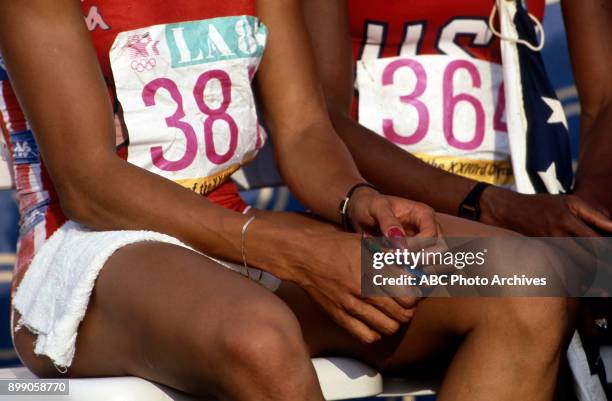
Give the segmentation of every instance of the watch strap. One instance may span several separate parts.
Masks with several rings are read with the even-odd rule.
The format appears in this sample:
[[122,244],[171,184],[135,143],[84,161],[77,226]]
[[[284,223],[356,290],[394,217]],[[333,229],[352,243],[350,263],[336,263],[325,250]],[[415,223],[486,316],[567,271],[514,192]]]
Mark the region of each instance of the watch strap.
[[471,219],[469,220],[479,221],[481,212],[480,201],[482,194],[486,188],[490,186],[490,184],[482,182],[478,182],[472,189],[461,203],[459,207],[457,215],[462,218]]

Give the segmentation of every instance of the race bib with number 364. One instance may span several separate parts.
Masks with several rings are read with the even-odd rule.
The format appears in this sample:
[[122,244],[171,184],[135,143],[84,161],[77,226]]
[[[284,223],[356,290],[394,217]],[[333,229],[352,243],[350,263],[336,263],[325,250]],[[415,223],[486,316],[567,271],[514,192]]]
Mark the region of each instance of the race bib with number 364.
[[431,164],[453,173],[499,185],[510,185],[514,182],[511,164],[509,144],[505,119],[502,66],[481,60],[438,55],[421,55],[419,56],[360,60],[357,64],[357,76],[356,85],[359,92],[359,122],[399,146]]

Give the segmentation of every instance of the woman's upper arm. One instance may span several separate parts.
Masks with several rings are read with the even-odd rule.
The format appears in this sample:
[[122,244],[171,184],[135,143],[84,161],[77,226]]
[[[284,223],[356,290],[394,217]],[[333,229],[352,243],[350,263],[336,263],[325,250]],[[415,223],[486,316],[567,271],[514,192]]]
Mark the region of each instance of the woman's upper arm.
[[610,68],[612,64],[612,3],[608,0],[584,0],[580,1],[569,0],[562,2],[564,16],[573,68],[582,106],[586,115],[592,116],[607,102],[612,101],[612,80],[610,76]]
[[306,24],[315,53],[315,59],[320,79],[329,108],[342,113],[350,113],[353,90],[353,56],[352,52],[347,0],[307,0],[302,2]]
[[260,18],[269,27],[269,38],[261,65],[257,77],[257,81],[263,102],[266,121],[273,132],[282,133],[280,140],[290,139],[309,125],[328,121],[325,102],[317,77],[317,73],[310,41],[304,23],[299,0],[257,0],[257,12]]
[[16,94],[32,128],[47,168],[61,197],[63,190],[69,191],[76,181],[88,181],[85,174],[95,174],[95,162],[114,154],[114,131],[111,106],[90,37],[84,22],[79,0],[39,0],[25,1],[1,0],[0,5],[0,49]]

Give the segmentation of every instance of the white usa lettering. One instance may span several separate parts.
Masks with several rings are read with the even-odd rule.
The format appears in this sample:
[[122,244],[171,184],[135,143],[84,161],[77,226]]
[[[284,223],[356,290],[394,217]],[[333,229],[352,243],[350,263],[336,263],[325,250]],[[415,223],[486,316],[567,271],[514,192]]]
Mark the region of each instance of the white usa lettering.
[[[493,34],[489,29],[486,18],[472,17],[474,18],[451,18],[438,32],[435,46],[439,53],[459,57],[474,57],[468,49],[457,43],[457,39],[462,36],[470,38],[469,47],[485,47],[491,45],[494,39]],[[374,21],[365,21],[366,39],[361,48],[360,55],[360,60],[368,60],[380,58],[387,39],[387,31],[390,25],[386,22]],[[397,55],[408,57],[417,55],[424,36],[426,27],[424,22],[405,22],[404,27],[404,37]]]

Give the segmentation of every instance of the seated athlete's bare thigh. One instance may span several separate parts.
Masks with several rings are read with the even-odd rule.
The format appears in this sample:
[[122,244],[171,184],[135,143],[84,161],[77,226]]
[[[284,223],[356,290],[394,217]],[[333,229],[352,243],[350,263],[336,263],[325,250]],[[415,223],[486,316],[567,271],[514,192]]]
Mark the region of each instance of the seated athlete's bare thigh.
[[[284,283],[277,293],[293,310],[301,324],[304,337],[312,354],[317,355],[340,354],[361,359],[375,366],[382,367],[395,367],[422,360],[435,353],[453,351],[458,339],[475,325],[477,320],[485,316],[491,303],[487,299],[471,298],[431,298],[421,301],[417,309],[415,318],[410,325],[399,331],[396,335],[388,337],[377,343],[367,345],[358,341],[337,325],[309,298],[305,292],[294,284]],[[514,232],[444,214],[436,214],[445,236],[470,237],[498,237],[519,235]],[[292,216],[303,227],[316,226],[322,223],[304,215]],[[439,361],[446,364],[446,358]]]
[[443,236],[460,237],[482,237],[486,236],[491,237],[515,236],[519,235],[518,233],[502,228],[484,224],[475,221],[469,220],[446,214],[441,213],[437,213],[436,218],[442,229]]
[[[188,362],[193,355],[188,347],[176,340],[185,331],[193,331],[194,327],[211,334],[208,338],[214,338],[215,327],[218,331],[218,320],[244,309],[244,305],[254,305],[251,299],[258,299],[257,305],[268,302],[281,310],[284,305],[275,295],[235,273],[192,251],[171,245],[156,243],[141,243],[122,248],[113,255],[102,270],[96,284],[86,316],[79,330],[76,356],[68,374],[74,376],[101,376],[133,374],[163,381],[165,377],[154,377],[151,372],[180,377],[183,369],[190,370],[189,362],[178,367],[176,361],[182,357]],[[314,303],[304,298],[299,309],[290,298],[283,296],[300,318],[306,339],[314,353],[336,350],[351,353],[346,333],[337,330],[335,324],[329,325],[329,318],[320,312]],[[24,328],[15,334],[16,345],[27,366],[41,376],[59,375],[48,358],[34,356],[32,347],[35,337]],[[513,235],[513,233],[439,213],[438,218],[446,235]],[[301,215],[291,215],[303,226],[325,224]],[[320,328],[333,328],[334,336],[325,335],[330,341],[324,341],[309,333],[321,333]],[[164,366],[173,371],[166,372],[151,365],[156,361],[169,361]],[[371,358],[381,350],[374,347],[367,352]],[[360,355],[365,349],[361,344],[357,348]],[[304,309],[311,318],[304,320]],[[421,320],[428,313],[421,313]],[[144,367],[151,366],[150,372]],[[445,303],[439,300],[432,303]]]
[[[213,372],[216,368],[214,355],[215,341],[221,332],[232,330],[229,325],[256,319],[266,322],[265,311],[286,317],[290,324],[293,317],[284,303],[270,291],[234,272],[193,251],[169,244],[145,242],[121,248],[107,261],[97,280],[85,318],[79,328],[75,358],[67,374],[74,377],[95,376],[135,375],[180,388],[190,389],[184,378],[193,376],[193,365],[198,364],[198,368]],[[35,356],[33,352],[34,335],[23,327],[15,336],[16,345],[27,366],[40,376],[57,376],[58,372],[48,358]],[[207,346],[211,349],[210,358],[197,358]],[[283,307],[288,312],[283,316]]]

